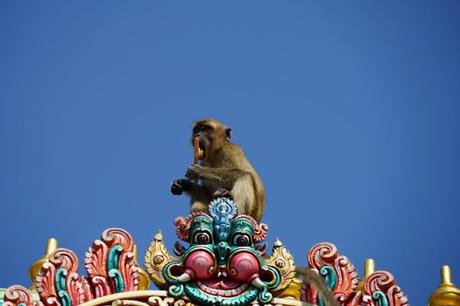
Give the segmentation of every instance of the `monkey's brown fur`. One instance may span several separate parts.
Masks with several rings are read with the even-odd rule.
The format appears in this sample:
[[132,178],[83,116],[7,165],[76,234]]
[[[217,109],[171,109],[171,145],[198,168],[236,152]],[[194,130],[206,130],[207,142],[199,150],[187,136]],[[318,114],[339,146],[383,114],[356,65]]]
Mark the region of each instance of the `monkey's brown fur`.
[[201,165],[193,165],[188,168],[186,174],[187,180],[184,179],[172,181],[171,190],[172,194],[180,194],[184,191],[190,195],[191,199],[191,212],[207,211],[210,201],[215,198],[221,196],[231,196],[237,205],[239,214],[243,214],[250,215],[260,222],[265,206],[265,193],[263,183],[250,163],[245,156],[240,146],[230,142],[231,135],[231,130],[222,123],[214,119],[204,119],[196,122],[193,126],[193,133],[192,138],[199,137],[200,141]]
[[320,275],[313,271],[305,267],[296,267],[296,271],[297,275],[301,275],[304,281],[313,286],[317,290],[319,295],[324,303],[325,306],[341,306],[337,300],[329,290],[326,285],[324,279]]

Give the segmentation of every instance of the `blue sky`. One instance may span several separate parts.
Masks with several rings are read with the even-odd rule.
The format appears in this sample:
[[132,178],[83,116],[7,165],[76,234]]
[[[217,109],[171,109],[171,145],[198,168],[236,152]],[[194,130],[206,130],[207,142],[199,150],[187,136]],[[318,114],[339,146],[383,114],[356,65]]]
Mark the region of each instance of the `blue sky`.
[[240,144],[263,179],[267,190],[267,208],[263,220],[270,225],[269,242],[278,236],[295,256],[298,265],[306,264],[305,252],[319,241],[335,242],[342,254],[348,256],[362,274],[365,257],[375,258],[378,268],[392,272],[413,305],[423,305],[439,282],[439,266],[446,263],[453,268],[454,283],[460,283],[459,237],[460,109],[458,98],[460,86],[460,6],[458,1],[301,1],[199,2],[107,1],[67,3],[55,1],[1,1],[0,8],[0,174],[1,231],[0,288],[16,283],[30,285],[26,272],[33,261],[42,256],[47,238],[56,237],[60,246],[72,249],[80,256],[106,227],[123,227],[133,235],[142,255],[157,229],[161,229],[171,250],[175,239],[173,219],[188,212],[188,198],[171,196],[168,186],[173,179],[182,177],[194,157],[189,139],[193,120],[210,116],[222,120],[233,128],[234,141]]

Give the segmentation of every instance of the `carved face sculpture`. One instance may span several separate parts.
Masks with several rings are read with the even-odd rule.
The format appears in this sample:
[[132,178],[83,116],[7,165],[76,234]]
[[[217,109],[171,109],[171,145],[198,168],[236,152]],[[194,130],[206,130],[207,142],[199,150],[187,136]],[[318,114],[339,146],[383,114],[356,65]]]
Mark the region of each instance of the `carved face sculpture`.
[[272,299],[272,295],[269,291],[275,288],[280,284],[281,278],[279,271],[274,267],[266,264],[263,256],[265,245],[258,244],[265,238],[267,227],[256,223],[254,219],[245,215],[236,216],[236,207],[232,201],[224,198],[219,198],[210,204],[210,214],[198,213],[185,218],[176,219],[177,232],[180,239],[190,243],[189,248],[176,247],[176,253],[180,254],[179,260],[166,264],[162,271],[165,279],[170,285],[169,290],[170,294],[177,296],[186,295],[194,302],[200,305],[245,305],[257,299],[262,303],[269,303]]

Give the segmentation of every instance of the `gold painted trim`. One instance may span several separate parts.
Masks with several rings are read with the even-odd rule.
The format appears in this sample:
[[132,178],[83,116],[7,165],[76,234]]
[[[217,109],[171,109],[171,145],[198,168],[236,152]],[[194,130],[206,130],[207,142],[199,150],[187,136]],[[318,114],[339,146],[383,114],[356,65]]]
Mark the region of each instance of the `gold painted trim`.
[[148,298],[152,296],[163,297],[167,297],[167,291],[161,290],[143,290],[139,291],[131,291],[113,294],[94,299],[85,303],[78,305],[81,306],[92,306],[111,303],[113,301],[125,299],[137,299]]

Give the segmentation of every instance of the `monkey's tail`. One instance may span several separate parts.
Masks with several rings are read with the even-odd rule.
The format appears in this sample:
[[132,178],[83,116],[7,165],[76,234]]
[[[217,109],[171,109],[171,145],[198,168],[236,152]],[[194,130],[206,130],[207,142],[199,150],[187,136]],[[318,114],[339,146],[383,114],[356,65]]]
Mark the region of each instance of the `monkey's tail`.
[[295,271],[298,275],[302,275],[305,282],[313,286],[318,292],[325,306],[341,306],[337,300],[329,290],[323,278],[315,272],[305,267],[296,267]]

